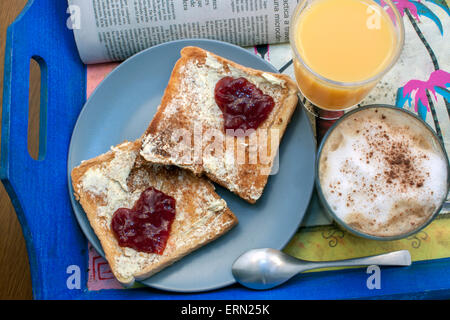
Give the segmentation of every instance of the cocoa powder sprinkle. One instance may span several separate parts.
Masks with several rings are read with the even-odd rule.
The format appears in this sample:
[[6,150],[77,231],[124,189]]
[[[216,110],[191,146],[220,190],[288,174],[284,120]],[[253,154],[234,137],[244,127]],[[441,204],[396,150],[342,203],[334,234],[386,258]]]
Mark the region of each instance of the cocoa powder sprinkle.
[[[399,141],[391,138],[386,130],[385,131],[381,125],[373,126],[374,134],[364,136],[367,141],[371,151],[366,152],[366,159],[370,159],[374,157],[374,152],[382,158],[380,159],[374,159],[383,161],[386,165],[383,173],[385,180],[388,184],[397,184],[401,190],[406,190],[406,188],[415,186],[419,188],[422,187],[425,179],[422,172],[413,164],[419,160],[419,156],[415,155],[411,152],[411,148],[410,143],[407,139]],[[384,119],[387,117],[382,114],[382,118]]]

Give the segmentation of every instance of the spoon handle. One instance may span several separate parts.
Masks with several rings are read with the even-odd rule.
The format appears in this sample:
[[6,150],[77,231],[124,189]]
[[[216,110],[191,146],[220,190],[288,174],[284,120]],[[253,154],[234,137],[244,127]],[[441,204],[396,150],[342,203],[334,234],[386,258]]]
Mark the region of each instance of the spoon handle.
[[408,250],[401,250],[383,254],[359,258],[349,259],[345,260],[331,261],[316,262],[308,261],[303,261],[297,265],[299,265],[300,272],[313,269],[325,268],[334,267],[357,266],[373,265],[388,266],[407,266],[411,265],[411,258],[410,254]]

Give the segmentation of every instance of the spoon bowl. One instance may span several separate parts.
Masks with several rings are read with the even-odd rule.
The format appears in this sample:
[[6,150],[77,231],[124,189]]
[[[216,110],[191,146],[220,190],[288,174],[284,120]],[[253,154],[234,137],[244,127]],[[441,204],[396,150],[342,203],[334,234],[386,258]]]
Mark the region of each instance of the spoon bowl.
[[239,257],[234,263],[232,269],[233,275],[238,282],[250,288],[259,290],[268,289],[283,283],[298,273],[298,270],[296,266],[296,259],[278,250],[267,248],[263,249],[256,249],[248,251]]

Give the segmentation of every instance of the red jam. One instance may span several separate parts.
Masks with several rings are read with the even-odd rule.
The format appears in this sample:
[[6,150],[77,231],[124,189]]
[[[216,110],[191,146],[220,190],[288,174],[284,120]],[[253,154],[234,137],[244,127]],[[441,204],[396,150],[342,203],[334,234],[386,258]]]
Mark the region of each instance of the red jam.
[[237,78],[225,77],[218,81],[215,87],[215,101],[223,113],[225,130],[230,129],[236,130],[241,129],[245,131],[249,129],[257,129],[259,125],[267,119],[275,104],[272,97],[265,94],[253,84],[243,77]]
[[162,254],[166,246],[170,234],[171,226],[175,218],[175,199],[152,187],[144,191],[132,209],[122,208],[118,209],[114,214],[112,218],[111,225],[113,232],[121,247],[128,247],[141,252]]

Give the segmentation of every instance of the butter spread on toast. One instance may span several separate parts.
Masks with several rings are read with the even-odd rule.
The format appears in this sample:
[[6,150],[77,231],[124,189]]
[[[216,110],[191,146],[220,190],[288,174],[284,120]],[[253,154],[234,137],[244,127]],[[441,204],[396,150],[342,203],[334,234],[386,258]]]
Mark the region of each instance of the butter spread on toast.
[[[90,223],[101,243],[107,259],[116,278],[125,285],[131,285],[135,279],[144,279],[161,270],[191,252],[224,234],[236,224],[237,220],[233,213],[228,209],[226,202],[214,192],[214,186],[206,179],[197,177],[188,171],[174,167],[170,167],[148,163],[139,156],[141,141],[132,142],[126,142],[114,147],[108,152],[95,158],[83,162],[71,171],[72,183],[76,199],[79,201],[87,215]],[[163,254],[139,252],[131,248],[119,246],[117,241],[111,229],[111,219],[115,211],[120,208],[131,208],[145,189],[152,186],[175,198],[177,205],[175,219]]]
[[[213,181],[225,187],[249,202],[254,203],[262,194],[273,165],[280,140],[296,106],[298,89],[295,83],[286,75],[274,74],[244,67],[233,62],[196,47],[186,47],[181,52],[181,56],[174,68],[159,108],[145,134],[140,154],[148,161],[187,168],[197,175],[204,174]],[[256,129],[254,136],[262,140],[266,135],[266,144],[254,145],[250,135],[246,137],[230,137],[223,131],[224,123],[223,115],[214,98],[214,90],[217,82],[227,76],[235,78],[244,77],[260,90],[274,99],[276,105],[265,121]],[[256,161],[249,161],[252,148],[259,150],[269,149],[263,162],[259,152]],[[179,142],[180,134],[183,130],[191,135],[188,145],[183,147]],[[239,161],[238,150],[243,150],[243,161]],[[211,148],[214,143],[216,147],[222,145],[221,152],[217,152],[218,148]],[[193,153],[186,158],[186,150]],[[210,136],[214,132],[214,139]]]

